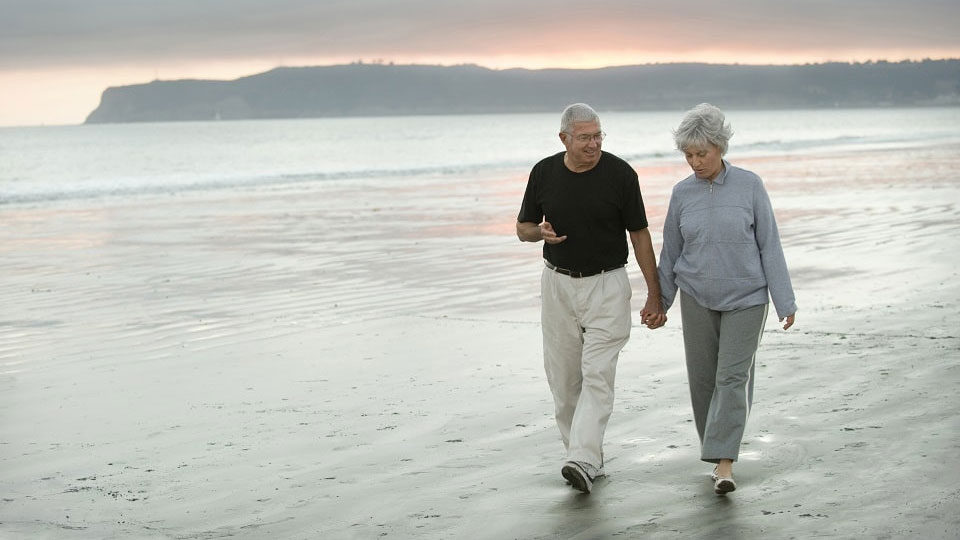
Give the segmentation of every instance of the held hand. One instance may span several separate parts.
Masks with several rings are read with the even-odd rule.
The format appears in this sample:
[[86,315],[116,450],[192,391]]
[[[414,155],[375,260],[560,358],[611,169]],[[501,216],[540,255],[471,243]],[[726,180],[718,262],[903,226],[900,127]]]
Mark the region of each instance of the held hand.
[[545,221],[539,225],[541,236],[546,244],[557,244],[566,240],[567,236],[557,236],[557,235],[552,226],[548,221]]
[[[787,323],[783,326],[784,331],[790,328],[794,324],[795,320],[795,314],[791,314],[785,318]],[[783,323],[784,319],[784,318],[780,318],[779,321]]]
[[667,321],[667,317],[662,308],[662,305],[659,298],[648,298],[646,303],[641,313],[641,322],[646,325],[650,330],[662,327]]

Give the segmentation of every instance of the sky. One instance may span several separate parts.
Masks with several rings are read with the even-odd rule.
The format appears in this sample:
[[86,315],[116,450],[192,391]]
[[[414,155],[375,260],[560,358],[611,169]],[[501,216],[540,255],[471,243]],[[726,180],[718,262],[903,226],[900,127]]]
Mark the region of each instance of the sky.
[[106,87],[187,78],[229,80],[283,66],[333,65],[360,61],[450,65],[470,63],[493,68],[582,68],[673,62],[764,64],[798,64],[830,61],[851,62],[960,58],[960,0],[728,0],[724,2],[693,0],[303,0],[0,0],[0,126],[80,124],[97,105]]

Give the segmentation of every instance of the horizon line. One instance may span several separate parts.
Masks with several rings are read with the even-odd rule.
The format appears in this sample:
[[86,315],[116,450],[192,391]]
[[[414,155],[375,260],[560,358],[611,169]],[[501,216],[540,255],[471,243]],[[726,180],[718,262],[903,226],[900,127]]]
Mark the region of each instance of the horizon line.
[[917,63],[945,61],[960,61],[960,56],[952,57],[943,57],[902,58],[897,60],[879,59],[873,59],[861,61],[851,60],[828,60],[797,63],[743,62],[677,61],[664,61],[637,63],[612,64],[593,67],[565,67],[561,66],[537,67],[514,66],[508,67],[492,67],[475,62],[437,63],[402,62],[383,59],[376,59],[366,60],[361,58],[353,61],[325,64],[284,65],[282,63],[259,73],[263,73],[277,69],[288,68],[293,69],[323,67],[337,67],[363,65],[368,66],[423,67],[463,67],[467,66],[484,68],[493,71],[525,70],[530,71],[554,71],[558,70],[577,71],[590,71],[615,68],[673,65],[749,66],[758,67],[799,67],[817,65],[829,65],[836,64],[855,65]]
[[960,56],[955,57],[940,57],[906,58],[897,60],[875,59],[860,61],[829,60],[813,62],[788,63],[712,62],[675,61],[617,64],[593,67],[538,67],[534,68],[518,66],[510,67],[492,67],[474,62],[444,63],[433,63],[403,62],[375,59],[369,60],[359,59],[348,62],[321,64],[284,65],[282,62],[270,68],[238,76],[231,79],[217,78],[193,78],[187,77],[171,79],[163,78],[155,78],[145,83],[126,83],[118,86],[132,86],[156,82],[197,81],[219,81],[228,82],[267,73],[279,69],[303,69],[360,66],[393,67],[440,67],[444,68],[461,67],[475,67],[497,72],[518,70],[531,71],[594,71],[621,68],[677,65],[771,67],[801,67],[823,65],[871,65],[960,61]]

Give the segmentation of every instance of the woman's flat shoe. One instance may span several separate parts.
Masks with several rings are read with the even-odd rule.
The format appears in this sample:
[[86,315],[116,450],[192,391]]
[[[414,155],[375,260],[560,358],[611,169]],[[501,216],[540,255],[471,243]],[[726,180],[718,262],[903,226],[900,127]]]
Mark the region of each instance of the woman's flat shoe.
[[715,481],[715,486],[714,490],[717,495],[724,495],[728,493],[736,490],[736,485],[733,478],[722,478],[718,477]]

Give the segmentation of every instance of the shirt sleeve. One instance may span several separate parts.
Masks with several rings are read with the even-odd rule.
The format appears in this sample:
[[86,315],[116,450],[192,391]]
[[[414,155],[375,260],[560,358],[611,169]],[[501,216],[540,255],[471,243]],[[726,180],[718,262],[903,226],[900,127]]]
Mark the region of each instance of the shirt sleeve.
[[774,214],[770,200],[762,182],[757,182],[754,193],[754,211],[755,235],[760,253],[763,271],[771,297],[780,319],[793,314],[797,311],[794,292],[786,263]]
[[539,202],[539,198],[537,192],[537,180],[540,176],[539,171],[540,167],[534,167],[531,171],[525,191],[520,210],[517,219],[521,223],[541,223],[543,219],[543,209]]
[[646,216],[637,174],[631,167],[626,174],[625,185],[623,216],[624,226],[627,231],[638,231],[648,227],[648,222]]
[[683,248],[683,239],[680,231],[677,199],[675,191],[670,200],[662,234],[663,239],[658,268],[658,275],[661,292],[661,301],[665,312],[671,307],[677,293],[676,276],[674,270],[676,262],[679,258]]

